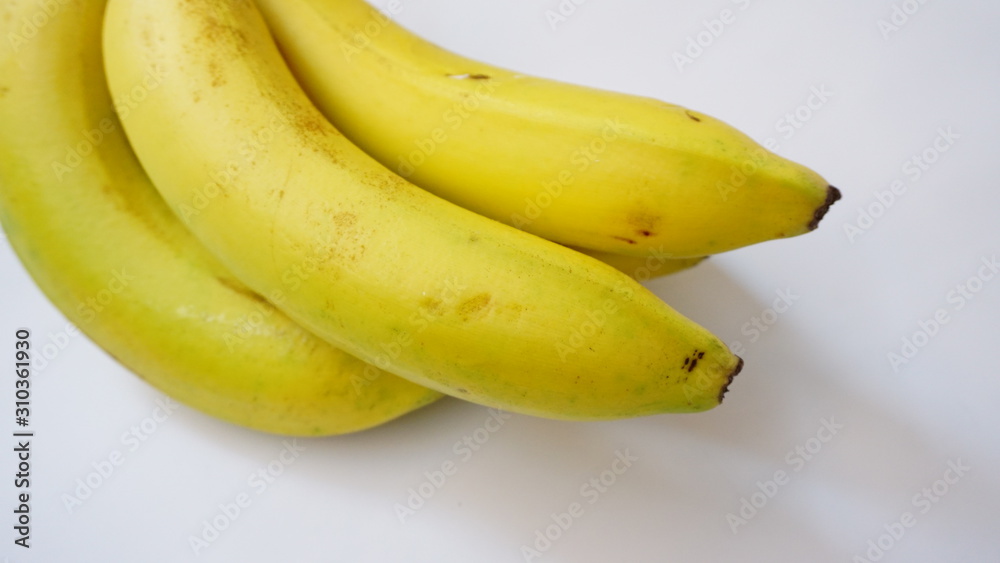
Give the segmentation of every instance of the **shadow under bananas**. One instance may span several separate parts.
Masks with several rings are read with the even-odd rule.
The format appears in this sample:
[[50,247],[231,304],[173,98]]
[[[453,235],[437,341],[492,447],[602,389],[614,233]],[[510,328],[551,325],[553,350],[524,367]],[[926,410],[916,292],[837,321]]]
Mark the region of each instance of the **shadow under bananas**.
[[[695,545],[712,550],[714,560],[840,560],[864,553],[867,543],[910,506],[909,499],[960,452],[948,452],[930,442],[914,421],[894,414],[892,397],[870,398],[844,375],[860,369],[872,377],[884,377],[884,365],[857,365],[861,352],[818,339],[797,310],[783,317],[742,353],[747,364],[721,407],[703,414],[658,416],[610,422],[561,422],[504,413],[448,398],[372,430],[347,436],[298,440],[308,449],[294,469],[296,480],[333,507],[347,503],[365,530],[378,529],[387,543],[410,545],[417,531],[421,546],[446,544],[456,560],[476,560],[485,552],[497,553],[497,560],[658,561],[663,553],[686,553]],[[731,343],[743,323],[770,305],[737,282],[716,258],[690,271],[645,284],[680,311]],[[262,451],[260,435],[193,413],[185,419],[206,439],[239,451]],[[332,507],[328,524],[313,524],[310,533],[344,535],[343,521]],[[823,299],[837,299],[837,287],[822,287]],[[752,512],[741,501],[754,498]],[[296,528],[269,531],[280,536]],[[779,470],[788,478],[774,482]]]
[[[808,314],[807,296],[797,308],[770,325],[757,342],[748,342],[742,325],[772,305],[750,294],[722,268],[710,261],[687,280],[667,278],[646,284],[683,313],[701,322],[729,343],[742,339],[746,368],[734,382],[723,405],[708,413],[672,418],[664,417],[628,422],[635,425],[666,426],[671,434],[701,443],[714,453],[704,456],[713,466],[704,469],[717,474],[714,482],[732,487],[731,501],[718,507],[717,521],[732,530],[733,522],[724,516],[753,514],[737,527],[727,555],[747,561],[743,547],[756,543],[755,556],[775,560],[841,561],[865,555],[868,541],[878,538],[905,511],[916,512],[910,498],[941,476],[950,460],[962,458],[967,461],[976,453],[951,444],[937,443],[928,436],[926,421],[915,419],[902,408],[912,382],[892,375],[883,351],[862,340],[830,337],[833,330],[818,330]],[[856,292],[868,292],[873,281],[864,276],[832,277],[826,284],[812,288],[824,299],[843,304],[836,319],[823,319],[841,331],[856,330],[870,312],[853,304]],[[760,507],[741,513],[742,501],[765,489],[777,492]],[[981,494],[1000,501],[1000,491],[980,481]],[[750,535],[771,538],[765,553]],[[784,485],[773,483],[777,470],[788,475]],[[812,546],[808,552],[796,553],[792,545]],[[662,442],[664,457],[670,454],[670,444]]]

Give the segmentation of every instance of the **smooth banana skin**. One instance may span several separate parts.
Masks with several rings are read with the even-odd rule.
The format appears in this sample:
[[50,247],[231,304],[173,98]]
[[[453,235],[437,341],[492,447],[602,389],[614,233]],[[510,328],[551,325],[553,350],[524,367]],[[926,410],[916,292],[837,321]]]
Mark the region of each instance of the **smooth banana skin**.
[[679,257],[704,256],[813,230],[840,193],[814,171],[771,153],[738,130],[706,115],[653,99],[593,89],[522,75],[453,54],[408,32],[362,0],[256,0],[286,58],[310,97],[338,129],[376,159],[416,184],[468,209],[566,245],[638,256],[658,249]]
[[647,256],[641,257],[624,255],[579,248],[574,248],[578,251],[608,264],[632,278],[642,282],[662,277],[690,269],[706,260],[708,256],[702,257],[684,258],[680,259],[668,258],[656,252],[652,252]]
[[232,0],[110,0],[105,20],[104,51],[111,92],[122,97],[152,68],[160,69],[165,79],[124,120],[124,128],[142,164],[165,199],[209,249],[248,286],[266,295],[280,290],[286,297],[279,306],[307,329],[363,359],[429,388],[488,406],[538,416],[563,419],[612,419],[668,412],[702,411],[716,406],[742,363],[718,338],[673,310],[637,282],[595,259],[468,211],[418,188],[376,162],[335,130],[308,99],[286,66],[253,2]]
[[[442,395],[377,370],[311,335],[235,279],[188,232],[159,197],[127,144],[104,81],[100,48],[103,0],[50,3],[59,10],[38,27],[43,6],[34,0],[8,0],[0,8],[0,29],[12,45],[0,50],[0,220],[21,261],[50,300],[95,343],[162,392],[205,413],[239,425],[276,434],[305,436],[339,434],[376,426],[432,402]],[[128,93],[117,100],[123,115],[164,79],[154,71],[131,84]]]

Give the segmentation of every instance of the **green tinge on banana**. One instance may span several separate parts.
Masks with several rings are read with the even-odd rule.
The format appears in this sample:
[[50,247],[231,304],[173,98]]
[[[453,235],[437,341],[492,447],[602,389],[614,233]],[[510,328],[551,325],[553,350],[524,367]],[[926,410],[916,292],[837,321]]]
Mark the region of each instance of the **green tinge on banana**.
[[[268,432],[291,435],[327,435],[357,431],[383,423],[431,402],[442,395],[376,369],[311,335],[233,277],[186,230],[156,193],[127,144],[104,81],[100,38],[104,0],[66,2],[27,38],[19,28],[44,9],[35,0],[10,0],[0,10],[0,36],[12,39],[12,48],[0,51],[0,220],[22,262],[49,299],[91,339],[149,383],[179,401],[229,422]],[[124,118],[167,78],[149,66],[114,100]],[[273,292],[267,296],[280,303],[282,296]]]
[[705,256],[769,240],[799,235],[813,229],[840,193],[814,171],[775,155],[734,128],[703,114],[653,99],[597,90],[519,74],[453,54],[412,34],[362,0],[256,0],[285,56],[309,96],[340,131],[372,156],[413,183],[466,208],[565,245],[643,257],[653,250],[679,257]]
[[376,162],[339,133],[310,102],[290,72],[253,3],[233,0],[110,0],[105,21],[104,54],[109,84],[114,95],[124,97],[153,68],[164,77],[122,122],[135,151],[160,193],[196,236],[242,281],[260,294],[282,293],[279,307],[312,332],[355,355],[414,382],[471,401],[516,412],[561,419],[612,419],[668,412],[695,412],[715,407],[743,363],[718,338],[670,308],[636,281],[592,258],[463,209],[414,186]]

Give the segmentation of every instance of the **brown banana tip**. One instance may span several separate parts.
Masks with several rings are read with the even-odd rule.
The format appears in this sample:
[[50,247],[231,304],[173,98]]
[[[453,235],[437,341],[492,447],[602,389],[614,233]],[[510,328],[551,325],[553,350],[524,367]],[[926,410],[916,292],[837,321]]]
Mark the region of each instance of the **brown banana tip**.
[[728,389],[733,380],[741,371],[744,365],[744,361],[741,357],[737,356],[738,362],[734,369],[728,374],[726,383],[722,387],[719,394],[718,401],[721,404]]
[[814,213],[813,220],[809,223],[808,228],[811,231],[816,229],[823,218],[827,213],[832,205],[842,197],[840,190],[830,184],[827,189],[827,196],[825,202]]

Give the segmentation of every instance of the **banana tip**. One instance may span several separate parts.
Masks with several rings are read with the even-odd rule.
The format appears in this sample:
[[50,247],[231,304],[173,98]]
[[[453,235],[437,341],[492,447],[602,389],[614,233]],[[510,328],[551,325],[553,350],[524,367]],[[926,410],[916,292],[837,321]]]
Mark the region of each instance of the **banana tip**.
[[718,402],[721,404],[728,389],[733,380],[741,371],[744,365],[744,361],[741,357],[737,356],[738,361],[736,366],[734,368],[728,375],[727,380],[719,392]]
[[827,188],[827,194],[825,202],[815,211],[812,221],[809,223],[808,228],[811,231],[817,228],[820,222],[827,213],[832,205],[842,197],[840,190],[830,184]]

